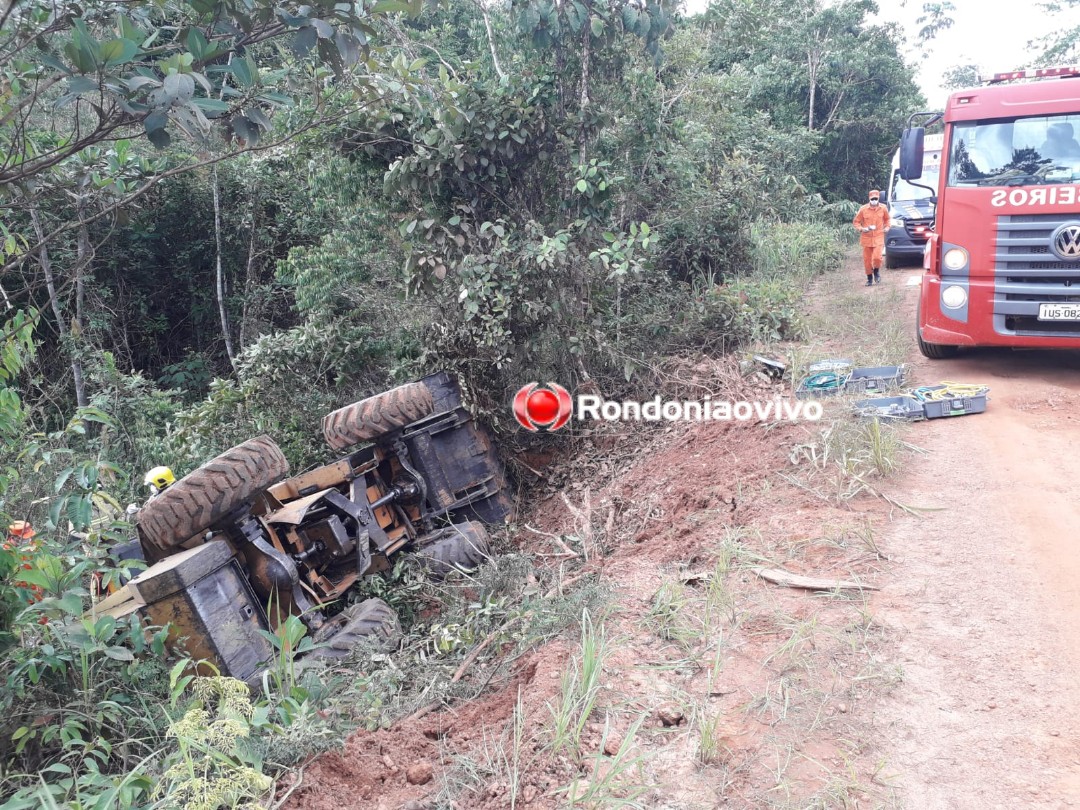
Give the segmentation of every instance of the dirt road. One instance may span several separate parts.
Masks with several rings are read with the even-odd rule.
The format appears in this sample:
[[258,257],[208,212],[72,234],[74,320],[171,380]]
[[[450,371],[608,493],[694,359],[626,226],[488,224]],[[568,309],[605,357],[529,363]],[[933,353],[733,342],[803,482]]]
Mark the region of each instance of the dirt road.
[[[948,361],[922,359],[912,341],[912,375],[920,385],[940,380],[987,383],[992,389],[986,414],[931,421],[912,426],[906,438],[929,453],[908,460],[904,472],[890,483],[889,495],[904,504],[941,509],[919,517],[899,516],[882,530],[882,546],[895,560],[891,583],[874,600],[877,617],[900,632],[899,659],[905,683],[880,705],[874,716],[887,758],[884,775],[910,808],[1072,807],[1080,805],[1080,692],[1076,689],[1080,660],[1080,353],[977,350]],[[908,286],[902,296],[913,314],[919,287]],[[918,274],[914,270],[888,274],[897,285]]]

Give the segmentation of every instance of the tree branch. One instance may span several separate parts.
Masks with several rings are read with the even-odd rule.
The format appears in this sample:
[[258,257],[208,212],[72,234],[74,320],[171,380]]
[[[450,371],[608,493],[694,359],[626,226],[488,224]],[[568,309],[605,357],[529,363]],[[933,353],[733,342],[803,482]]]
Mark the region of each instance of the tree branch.
[[339,113],[309,121],[277,141],[253,147],[247,147],[215,157],[202,159],[167,170],[150,178],[132,193],[83,219],[76,219],[58,227],[42,237],[23,254],[9,259],[0,269],[0,277],[21,264],[26,258],[57,237],[72,230],[93,222],[130,205],[154,188],[157,184],[166,179],[245,154],[261,152],[277,148],[293,140],[313,128],[340,120],[352,114],[353,110],[344,110]]

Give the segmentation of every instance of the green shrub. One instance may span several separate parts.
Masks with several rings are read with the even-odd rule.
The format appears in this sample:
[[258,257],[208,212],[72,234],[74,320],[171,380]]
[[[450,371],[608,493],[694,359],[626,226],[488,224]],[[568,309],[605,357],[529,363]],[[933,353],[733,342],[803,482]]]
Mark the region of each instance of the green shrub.
[[751,257],[753,276],[770,279],[797,277],[793,281],[797,284],[808,278],[836,268],[843,254],[843,245],[836,225],[808,222],[772,222],[759,220],[751,226]]

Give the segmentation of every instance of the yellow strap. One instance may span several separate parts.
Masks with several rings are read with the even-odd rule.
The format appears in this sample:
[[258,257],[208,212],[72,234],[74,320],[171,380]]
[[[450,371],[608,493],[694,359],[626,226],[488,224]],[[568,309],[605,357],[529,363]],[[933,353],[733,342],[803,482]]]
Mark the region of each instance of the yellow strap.
[[922,398],[926,401],[938,401],[942,400],[976,396],[984,394],[989,390],[989,386],[978,384],[961,383],[950,381],[943,381],[937,384],[942,387],[935,390],[925,390],[929,388],[936,388],[936,386],[928,386],[918,389]]

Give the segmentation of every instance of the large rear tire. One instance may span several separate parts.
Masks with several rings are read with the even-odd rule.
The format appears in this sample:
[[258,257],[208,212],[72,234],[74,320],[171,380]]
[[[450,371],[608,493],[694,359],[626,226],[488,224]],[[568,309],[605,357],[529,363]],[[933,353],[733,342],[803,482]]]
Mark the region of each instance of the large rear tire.
[[430,390],[422,383],[416,382],[403,385],[344,407],[327,415],[323,420],[323,432],[328,445],[335,450],[343,450],[362,442],[374,440],[383,435],[406,426],[431,414],[435,408]]
[[401,636],[401,630],[397,614],[385,601],[375,598],[371,598],[350,607],[332,619],[316,633],[315,641],[326,643],[310,653],[313,658],[344,659],[356,645],[366,639],[373,641],[384,651],[394,648]]
[[485,562],[490,556],[490,538],[483,524],[473,521],[467,521],[459,524],[454,524],[431,535],[429,539],[422,539],[416,553],[422,564],[435,579],[442,579],[453,570],[473,570]]
[[916,336],[919,349],[924,356],[930,359],[946,359],[954,357],[958,354],[959,347],[955,346],[930,343],[923,340],[919,324],[921,323],[921,299],[917,309]]
[[266,435],[247,441],[225,452],[181,479],[148,502],[138,513],[138,529],[143,540],[165,556],[172,553],[183,542],[205,530],[273,484],[283,479],[289,473],[289,465],[278,446]]

